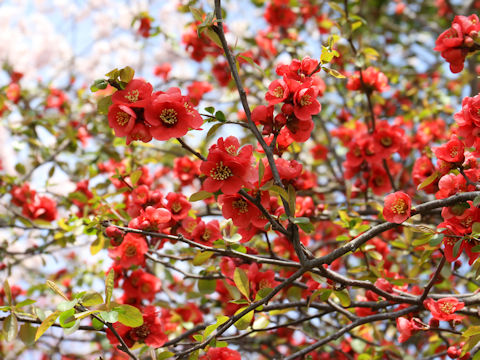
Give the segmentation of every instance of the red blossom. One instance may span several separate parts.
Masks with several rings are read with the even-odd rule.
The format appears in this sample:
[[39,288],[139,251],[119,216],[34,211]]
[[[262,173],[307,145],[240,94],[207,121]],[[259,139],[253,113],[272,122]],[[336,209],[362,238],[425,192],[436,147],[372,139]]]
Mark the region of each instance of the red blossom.
[[423,304],[431,313],[434,318],[440,321],[444,321],[459,320],[463,319],[463,316],[454,314],[455,312],[464,308],[465,304],[461,302],[456,298],[450,297],[446,297],[440,299],[436,301],[430,298],[426,299]]
[[395,192],[395,193],[387,195],[384,200],[384,204],[383,215],[387,221],[400,224],[406,220],[410,217],[411,207],[411,200],[408,194],[400,191]]
[[109,256],[115,260],[115,262],[123,268],[126,269],[130,268],[132,266],[143,266],[145,262],[145,254],[148,250],[148,246],[146,241],[144,237],[137,234],[129,233],[125,235],[125,236],[123,241],[121,245],[115,248],[109,250]]

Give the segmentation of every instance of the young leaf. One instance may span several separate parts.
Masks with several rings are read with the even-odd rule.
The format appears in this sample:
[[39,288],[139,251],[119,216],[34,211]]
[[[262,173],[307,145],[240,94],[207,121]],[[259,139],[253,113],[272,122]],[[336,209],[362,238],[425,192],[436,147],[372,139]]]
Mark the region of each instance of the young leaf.
[[18,323],[15,314],[11,313],[11,314],[7,316],[3,322],[3,333],[6,341],[9,342],[15,339],[18,333]]
[[249,299],[250,294],[249,281],[247,276],[244,270],[240,268],[237,267],[234,272],[234,280],[235,284],[238,289],[246,298],[247,299]]
[[61,313],[62,312],[57,310],[51,314],[46,318],[45,319],[37,329],[35,336],[35,342],[44,334],[46,330],[52,326]]
[[105,288],[105,294],[106,298],[105,302],[107,310],[110,310],[110,304],[113,291],[114,283],[115,273],[113,269],[111,269],[107,275],[106,279]]
[[[234,323],[234,326],[239,330],[243,330],[248,328],[254,317],[254,312],[253,310],[247,313]],[[246,309],[248,307],[244,307],[240,309],[234,314],[236,315],[240,313]]]
[[127,304],[123,304],[114,308],[114,311],[118,312],[118,321],[127,326],[135,328],[143,325],[143,318],[142,314],[139,309],[133,306]]
[[63,293],[63,292],[53,281],[47,280],[46,282],[47,286],[51,289],[57,294],[67,301],[69,301],[68,297]]

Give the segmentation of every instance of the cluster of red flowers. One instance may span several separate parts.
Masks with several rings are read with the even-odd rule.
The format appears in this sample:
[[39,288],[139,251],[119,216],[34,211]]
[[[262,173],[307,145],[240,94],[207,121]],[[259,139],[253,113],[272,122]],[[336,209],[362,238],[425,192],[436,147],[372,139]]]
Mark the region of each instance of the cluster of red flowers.
[[132,79],[123,90],[119,90],[112,95],[112,104],[109,108],[108,115],[109,126],[115,131],[115,135],[121,137],[127,137],[127,144],[135,140],[140,140],[147,143],[153,138],[160,140],[166,140],[183,136],[191,129],[198,129],[203,124],[203,120],[186,96],[182,96],[180,89],[172,87],[165,92],[160,91],[152,93],[153,89],[152,84],[140,79]]
[[480,29],[480,23],[477,15],[473,14],[467,17],[465,16],[455,16],[451,27],[445,31],[437,38],[434,50],[441,52],[441,56],[450,64],[450,70],[454,73],[458,73],[462,71],[464,67],[464,62],[468,53],[478,50],[479,48],[476,42],[478,38],[478,32]]
[[[402,169],[400,165],[392,160],[392,155],[396,153],[403,157],[407,155],[409,148],[407,139],[404,129],[399,126],[390,124],[386,121],[378,121],[372,134],[366,131],[365,125],[359,123],[356,131],[353,136],[344,137],[348,150],[346,156],[346,160],[343,164],[345,171],[345,178],[348,179],[358,176],[355,186],[361,191],[365,191],[367,187],[372,189],[373,193],[381,196],[392,189],[387,173],[382,163],[385,160],[390,172],[394,178]],[[333,135],[342,138],[344,134],[339,128],[337,131],[332,132]]]
[[43,220],[51,222],[55,220],[57,216],[56,201],[46,196],[38,195],[36,191],[30,188],[29,183],[25,183],[21,186],[13,186],[11,191],[12,199],[12,203],[22,208],[22,215],[32,220]]
[[[318,114],[322,108],[316,97],[323,95],[325,88],[325,84],[323,80],[313,74],[319,71],[317,60],[306,57],[302,61],[295,59],[288,65],[282,64],[277,66],[276,73],[283,79],[274,80],[269,86],[268,91],[265,96],[268,106],[261,105],[256,107],[252,113],[252,120],[257,124],[263,125],[263,135],[279,134],[298,142],[305,142],[309,138],[314,126],[312,116]],[[282,104],[280,112],[274,116],[274,107],[278,104]]]
[[375,91],[382,92],[389,90],[388,79],[384,73],[373,67],[369,67],[361,72],[357,71],[349,78],[346,87],[350,90],[359,90],[363,89],[362,82],[365,87],[364,91],[369,92]]
[[[436,328],[439,324],[439,321],[457,321],[463,319],[463,316],[455,314],[455,312],[464,308],[465,304],[456,298],[450,297],[445,297],[436,301],[431,298],[426,299],[423,304],[426,309],[430,311],[432,318],[428,325],[424,323],[419,319],[414,317],[410,318],[402,317],[396,319],[398,333],[400,334],[398,339],[400,343],[404,342],[410,338],[416,331],[427,331],[432,327]],[[466,357],[462,357],[462,359],[470,359],[469,355]],[[453,358],[457,358],[460,356],[454,356]]]

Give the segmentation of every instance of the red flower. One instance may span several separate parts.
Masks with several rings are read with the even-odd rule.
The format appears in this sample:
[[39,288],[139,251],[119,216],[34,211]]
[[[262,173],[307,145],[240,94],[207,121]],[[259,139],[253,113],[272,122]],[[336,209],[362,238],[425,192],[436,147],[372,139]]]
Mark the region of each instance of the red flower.
[[414,318],[410,320],[407,319],[403,317],[399,317],[396,321],[397,325],[397,329],[400,333],[400,335],[398,339],[400,343],[404,342],[409,339],[412,335],[413,331],[420,330],[424,330],[429,329],[424,326],[420,325],[419,320],[419,319]]
[[160,140],[167,140],[171,138],[175,138],[180,137],[186,134],[190,128],[197,129],[202,125],[203,120],[196,110],[193,109],[187,98],[181,95],[180,89],[176,88],[171,88],[165,93],[158,92],[153,95],[152,99],[147,105],[145,109],[145,119],[148,124],[152,126],[150,132],[155,139]]
[[321,106],[317,99],[318,93],[318,88],[314,86],[307,85],[307,83],[297,89],[294,95],[294,113],[297,118],[301,120],[311,120],[312,115],[315,115],[319,113],[321,109]]
[[147,38],[150,36],[151,23],[151,19],[147,16],[146,17],[142,17],[140,20],[140,25],[137,31],[142,37]]
[[[153,275],[146,272],[140,269],[133,271],[127,278],[126,276],[122,287],[125,292],[125,294],[129,299],[132,298],[141,300],[144,299],[149,301],[153,301],[156,293],[160,290],[161,284],[160,279]],[[133,302],[128,301],[129,305]]]
[[268,92],[266,93],[265,98],[268,102],[270,106],[271,105],[277,104],[283,101],[288,98],[289,94],[289,88],[287,84],[284,79],[277,79],[270,84],[268,88]]
[[186,157],[174,158],[174,166],[173,171],[176,178],[180,181],[182,186],[190,185],[197,176],[200,175],[199,162],[191,160],[189,157],[185,156]]
[[188,212],[192,206],[191,204],[183,194],[173,193],[169,193],[166,197],[167,202],[166,207],[169,211],[170,209],[172,219],[176,221],[180,221],[188,216]]
[[152,140],[152,136],[147,127],[142,123],[136,123],[133,128],[127,136],[126,140],[126,144],[128,145],[133,141],[141,141],[146,143]]
[[452,297],[447,297],[435,301],[430,298],[424,300],[424,306],[432,313],[432,317],[440,321],[460,320],[464,318],[460,315],[456,315],[453,313],[464,308],[465,304],[461,302],[456,298]]
[[278,26],[287,28],[291,26],[295,23],[297,16],[290,8],[289,0],[274,0],[270,2],[265,11],[264,18],[270,25],[274,26]]
[[145,262],[145,254],[148,250],[148,246],[143,236],[137,234],[129,233],[125,236],[121,245],[115,248],[109,250],[109,256],[115,260],[121,267],[127,269],[131,266],[143,266]]
[[464,155],[464,145],[458,138],[454,137],[450,141],[435,149],[434,148],[434,152],[437,158],[449,163],[457,163],[462,164],[465,158]]
[[204,94],[213,90],[213,86],[209,83],[205,81],[194,81],[192,84],[187,87],[188,93],[188,97],[193,105],[196,106],[202,98]]
[[[387,91],[389,90],[388,79],[384,73],[373,67],[369,67],[362,72],[362,76],[363,82],[368,91],[373,91],[375,90],[379,92]],[[362,82],[360,78],[360,72],[356,71],[353,76],[349,78],[346,87],[350,90],[358,90],[362,89]]]
[[445,31],[437,38],[434,50],[441,52],[441,56],[448,62],[450,63],[450,68],[453,73],[457,73],[463,70],[465,58],[470,51],[475,51],[470,48],[474,45],[473,37],[475,37],[477,32],[480,30],[480,24],[477,15],[472,14],[468,17],[462,16],[457,16],[455,17],[451,27]]
[[395,193],[387,195],[384,200],[384,204],[383,215],[387,221],[400,224],[406,220],[410,217],[411,209],[411,200],[408,194],[400,191],[395,192]]
[[210,147],[208,156],[206,161],[201,164],[200,169],[207,177],[203,184],[204,191],[215,192],[220,190],[225,194],[234,194],[244,186],[250,186],[256,174],[252,165],[253,156],[252,158],[253,147],[250,145],[245,146],[238,152],[239,143],[237,138],[231,136],[224,141],[221,137],[216,143]]
[[45,196],[35,196],[31,202],[27,202],[23,204],[22,210],[22,214],[27,217],[33,220],[39,219],[51,222],[55,220],[57,216],[56,202],[52,199]]
[[241,360],[241,358],[240,353],[234,350],[227,348],[221,347],[223,348],[210,348],[205,355],[201,356],[199,360]]
[[[155,309],[153,306],[148,306],[143,309],[143,325],[139,327],[133,328],[128,327],[118,322],[113,325],[115,329],[129,347],[131,347],[137,342],[146,344],[148,346],[156,348],[161,347],[168,339],[168,338],[164,331],[164,326]],[[108,328],[106,334],[106,335],[112,345],[117,345],[119,342],[115,335]]]
[[154,68],[154,75],[155,75],[162,78],[165,82],[168,78],[169,74],[172,69],[172,67],[170,63],[164,63],[160,65],[159,65]]
[[124,105],[131,107],[144,108],[149,100],[152,94],[153,88],[151,84],[142,79],[132,79],[126,86],[124,90],[119,90],[115,92],[112,96],[112,100],[113,104]]
[[228,219],[232,219],[234,225],[240,227],[246,227],[255,219],[260,217],[260,210],[253,204],[241,196],[241,195],[236,194],[232,195],[220,195],[218,198],[218,202],[222,208],[222,214],[224,218]]
[[137,117],[134,111],[130,107],[123,105],[112,104],[109,108],[108,112],[108,116],[109,126],[115,131],[115,136],[119,137],[123,137],[129,134],[135,126],[135,122]]

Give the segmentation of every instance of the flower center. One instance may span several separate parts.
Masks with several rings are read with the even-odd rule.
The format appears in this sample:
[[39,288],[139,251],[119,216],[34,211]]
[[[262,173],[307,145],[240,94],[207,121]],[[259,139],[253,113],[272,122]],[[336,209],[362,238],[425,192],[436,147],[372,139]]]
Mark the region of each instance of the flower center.
[[128,101],[133,103],[134,102],[138,101],[139,96],[139,92],[136,88],[135,90],[129,91],[125,97]]
[[143,325],[137,328],[135,328],[135,333],[138,337],[140,339],[145,339],[150,333],[150,331],[147,325]]
[[452,303],[444,302],[439,304],[439,307],[442,312],[446,314],[451,314],[455,311],[455,307]]
[[273,92],[273,95],[278,98],[282,98],[284,94],[284,89],[280,86],[279,86],[275,88]]
[[223,161],[219,161],[221,162],[217,163],[215,168],[210,171],[210,176],[215,180],[225,180],[232,176],[233,176],[233,174],[231,170],[228,166],[223,165]]
[[135,245],[129,245],[126,249],[125,254],[127,257],[131,257],[136,255],[137,251],[137,250]]
[[208,241],[210,239],[211,233],[210,229],[205,229],[205,231],[203,235],[202,236],[203,240]]
[[130,119],[130,115],[125,112],[121,111],[116,114],[116,118],[117,122],[120,126],[124,126],[128,123]]
[[150,285],[148,283],[144,283],[143,285],[142,283],[141,290],[144,293],[149,293],[151,290]]
[[175,202],[172,204],[172,208],[173,212],[177,214],[178,213],[182,210],[182,206],[180,202]]
[[398,199],[391,207],[392,212],[396,214],[403,214],[406,212],[407,206],[406,202],[402,199]]
[[248,212],[248,205],[247,201],[243,199],[239,199],[239,200],[234,201],[232,205],[233,205],[233,208],[237,210],[239,213],[244,214]]
[[392,145],[392,143],[393,143],[391,138],[389,137],[385,137],[381,139],[381,144],[386,147],[388,147]]
[[300,102],[301,106],[306,106],[311,104],[312,103],[311,98],[311,96],[306,94],[307,95],[303,95]]
[[172,125],[176,124],[178,120],[177,117],[177,112],[173,109],[165,109],[161,111],[160,118],[164,124],[165,123],[167,125]]
[[450,156],[452,157],[456,157],[458,154],[458,148],[455,146],[451,148],[450,151]]
[[237,155],[237,150],[235,146],[233,145],[231,145],[227,147],[226,150],[230,155],[235,156]]

